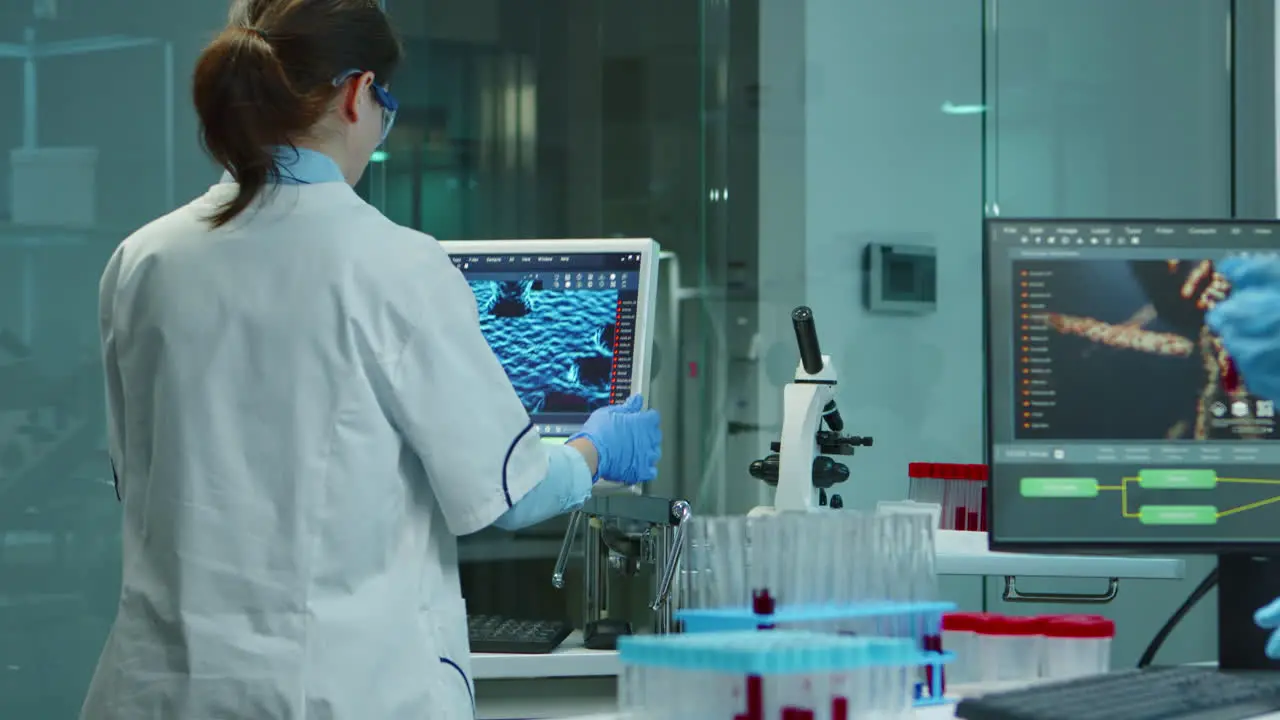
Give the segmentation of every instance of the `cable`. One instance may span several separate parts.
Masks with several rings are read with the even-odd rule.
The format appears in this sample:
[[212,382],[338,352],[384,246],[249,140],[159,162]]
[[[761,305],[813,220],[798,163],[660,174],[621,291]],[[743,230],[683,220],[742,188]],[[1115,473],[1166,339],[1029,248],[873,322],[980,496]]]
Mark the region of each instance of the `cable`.
[[1191,593],[1183,603],[1171,616],[1157,633],[1140,658],[1137,666],[1140,670],[1151,665],[1156,655],[1168,637],[1180,622],[1217,583],[1219,576],[1219,571],[1216,566],[1199,584]]

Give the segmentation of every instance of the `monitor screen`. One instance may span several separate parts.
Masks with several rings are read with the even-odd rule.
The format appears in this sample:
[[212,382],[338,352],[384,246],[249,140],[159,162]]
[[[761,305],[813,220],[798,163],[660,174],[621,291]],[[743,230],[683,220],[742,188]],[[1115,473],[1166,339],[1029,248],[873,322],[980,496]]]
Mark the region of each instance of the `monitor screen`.
[[1215,263],[1231,255],[1275,252],[1280,241],[1280,223],[1233,222],[1028,220],[989,220],[986,227],[987,382],[992,546],[1004,548],[1216,549],[1273,542],[1280,519],[1280,445],[1273,402],[1250,393],[1218,339],[1205,325],[1205,313],[1230,293],[1229,283],[1215,271]]
[[482,330],[534,422],[544,436],[564,437],[578,430],[592,410],[623,402],[633,393],[643,391],[637,379],[637,346],[643,341],[641,292],[647,290],[641,267],[648,265],[646,254],[631,247],[605,253],[597,242],[574,251],[539,252],[533,241],[509,241],[506,248],[478,243],[462,252],[451,246],[452,260],[466,278],[476,297]]

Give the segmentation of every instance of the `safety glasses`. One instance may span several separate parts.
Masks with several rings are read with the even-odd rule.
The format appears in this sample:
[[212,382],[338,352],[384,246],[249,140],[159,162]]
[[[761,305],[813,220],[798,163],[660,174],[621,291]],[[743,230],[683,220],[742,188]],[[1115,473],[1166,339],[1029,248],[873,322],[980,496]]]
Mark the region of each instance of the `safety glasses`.
[[[399,107],[398,102],[386,87],[375,82],[371,86],[375,100],[383,111],[382,131],[379,146],[385,142],[394,124]],[[362,76],[364,71],[352,69],[344,72],[335,78],[333,82],[335,87],[340,87],[352,78]]]

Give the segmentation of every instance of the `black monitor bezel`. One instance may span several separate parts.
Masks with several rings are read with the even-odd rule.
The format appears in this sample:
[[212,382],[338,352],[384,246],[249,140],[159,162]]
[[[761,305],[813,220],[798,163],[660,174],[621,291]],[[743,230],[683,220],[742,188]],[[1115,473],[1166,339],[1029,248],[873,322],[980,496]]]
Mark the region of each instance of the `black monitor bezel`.
[[[991,265],[993,226],[1018,223],[1104,224],[1109,225],[1164,223],[1183,225],[1205,224],[1228,225],[1270,225],[1280,230],[1280,219],[1190,218],[1140,218],[1036,217],[986,217],[983,222],[982,257],[984,400],[984,459],[990,469],[988,482],[994,485],[998,480],[996,467],[993,461],[993,376],[994,340],[991,323],[992,308]],[[1274,554],[1280,551],[1280,532],[1274,543],[1190,540],[1185,542],[1164,540],[1159,542],[1071,541],[1066,542],[1052,541],[1002,540],[998,538],[999,517],[995,491],[987,492],[988,544],[992,551],[1106,554],[1132,554],[1171,555],[1206,554],[1213,555],[1251,553]]]

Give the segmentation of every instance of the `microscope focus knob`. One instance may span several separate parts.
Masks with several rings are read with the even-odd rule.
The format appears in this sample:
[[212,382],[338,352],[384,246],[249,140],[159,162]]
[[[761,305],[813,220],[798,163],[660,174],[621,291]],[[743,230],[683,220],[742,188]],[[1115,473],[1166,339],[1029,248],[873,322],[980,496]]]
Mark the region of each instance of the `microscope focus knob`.
[[827,457],[820,456],[814,459],[812,470],[812,478],[813,486],[820,489],[827,489],[836,484],[847,481],[849,477],[848,467]]
[[776,454],[772,454],[763,459],[753,461],[749,468],[750,475],[765,482],[767,485],[774,486],[778,485],[778,480],[780,468],[780,456]]
[[844,505],[841,495],[837,494],[833,494],[830,498],[829,503],[829,507],[834,510],[843,509]]

